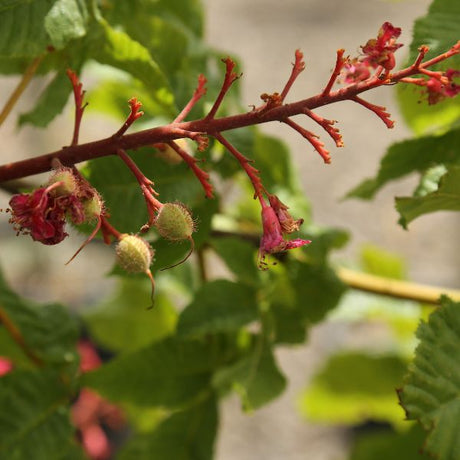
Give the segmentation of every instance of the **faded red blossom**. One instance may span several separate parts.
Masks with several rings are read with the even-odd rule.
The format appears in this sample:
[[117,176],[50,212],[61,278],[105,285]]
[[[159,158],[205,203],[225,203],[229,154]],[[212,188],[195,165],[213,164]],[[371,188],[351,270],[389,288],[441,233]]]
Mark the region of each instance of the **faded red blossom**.
[[[110,403],[94,392],[84,387],[80,392],[79,396],[73,405],[71,413],[73,423],[77,427],[82,446],[90,459],[99,460],[105,460],[110,458],[112,453],[112,449],[107,435],[101,426],[102,423],[109,428],[114,430],[118,430],[124,425],[124,418],[120,409],[116,406]],[[97,368],[103,363],[92,343],[86,340],[81,340],[77,346],[78,351],[80,355],[80,368],[82,372],[87,372]]]
[[13,367],[13,363],[7,358],[3,357],[0,356],[0,377],[7,374],[12,371]]
[[444,74],[434,75],[423,84],[427,87],[428,103],[431,105],[435,104],[447,97],[453,97],[460,93],[460,85],[453,80],[460,77],[460,71],[452,69],[447,69]]
[[9,202],[11,214],[10,223],[14,224],[15,230],[19,233],[30,234],[33,239],[47,245],[53,245],[62,241],[67,235],[64,230],[65,222],[65,210],[58,203],[59,197],[55,197],[50,193],[53,187],[50,186],[45,188],[40,188],[29,194],[21,194],[13,196]]
[[262,205],[262,212],[263,236],[262,235],[259,251],[259,266],[262,267],[265,265],[265,258],[266,254],[270,254],[282,252],[290,249],[297,248],[310,243],[310,240],[297,239],[289,241],[284,240],[283,235],[282,227],[277,215],[273,207],[265,205]]
[[282,202],[276,195],[268,195],[269,201],[271,206],[274,210],[281,226],[282,232],[286,234],[289,234],[299,230],[300,226],[303,224],[304,220],[300,219],[294,220],[288,211],[289,207]]
[[360,61],[356,58],[351,60],[350,60],[344,65],[343,70],[344,77],[343,80],[345,83],[350,84],[358,82],[363,81],[370,77],[371,74],[367,63]]
[[404,45],[395,42],[401,33],[401,29],[394,27],[390,22],[385,22],[380,29],[376,39],[371,39],[361,48],[365,57],[360,60],[373,68],[381,66],[387,70],[392,70],[395,66],[394,52]]

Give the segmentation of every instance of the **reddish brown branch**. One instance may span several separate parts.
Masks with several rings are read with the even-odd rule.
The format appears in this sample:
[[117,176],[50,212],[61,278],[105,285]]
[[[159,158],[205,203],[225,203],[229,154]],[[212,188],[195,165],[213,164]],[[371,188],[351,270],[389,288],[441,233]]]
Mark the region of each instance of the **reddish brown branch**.
[[[335,91],[327,91],[329,84],[322,93],[293,103],[279,105],[268,111],[253,110],[241,114],[218,118],[214,118],[225,94],[233,82],[238,76],[233,73],[233,67],[229,59],[225,61],[227,68],[225,80],[216,102],[208,115],[201,119],[186,122],[174,123],[167,125],[117,137],[112,136],[108,138],[84,144],[69,146],[48,154],[0,166],[0,182],[21,178],[47,171],[51,169],[53,159],[59,159],[64,166],[71,166],[77,163],[109,155],[116,155],[118,149],[132,150],[158,143],[168,143],[176,139],[187,137],[203,143],[206,134],[212,135],[228,130],[275,121],[282,121],[299,114],[305,114],[307,110],[311,111],[319,107],[346,100],[353,100],[378,114],[388,127],[393,122],[388,118],[388,114],[383,115],[379,107],[356,98],[360,94],[387,83],[396,83],[406,78],[420,73],[420,68],[426,69],[460,52],[460,41],[448,51],[424,63],[419,58],[413,65],[389,75],[388,80],[384,82],[374,77],[348,85]],[[341,66],[341,53],[338,52],[338,57],[335,70]],[[335,80],[334,71],[329,82]]]

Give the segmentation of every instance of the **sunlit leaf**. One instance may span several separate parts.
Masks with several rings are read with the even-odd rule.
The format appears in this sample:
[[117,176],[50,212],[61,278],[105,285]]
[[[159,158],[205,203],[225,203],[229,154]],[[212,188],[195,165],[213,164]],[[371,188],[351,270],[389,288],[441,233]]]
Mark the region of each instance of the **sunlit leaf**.
[[460,439],[458,435],[458,421],[460,417],[460,403],[458,397],[460,386],[460,366],[457,358],[460,352],[460,303],[455,303],[444,296],[441,306],[431,314],[427,322],[422,322],[417,331],[417,336],[420,342],[416,350],[414,361],[409,368],[409,372],[406,376],[404,385],[400,393],[400,399],[409,420],[418,420],[425,430],[429,432],[424,447],[428,453],[440,460],[453,460],[457,458],[460,451]]

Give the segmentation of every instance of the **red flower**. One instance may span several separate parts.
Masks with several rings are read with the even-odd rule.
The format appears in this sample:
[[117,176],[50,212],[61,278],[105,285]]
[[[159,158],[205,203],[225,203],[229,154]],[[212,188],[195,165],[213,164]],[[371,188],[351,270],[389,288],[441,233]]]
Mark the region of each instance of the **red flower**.
[[437,72],[423,84],[427,87],[428,103],[431,105],[435,104],[447,97],[453,97],[460,93],[460,85],[454,82],[455,79],[460,77],[460,71],[452,69],[448,69],[443,73]]
[[21,194],[13,196],[9,202],[11,209],[11,216],[10,221],[15,227],[18,233],[30,234],[33,239],[48,245],[53,245],[62,241],[68,234],[64,232],[65,220],[65,210],[58,203],[58,198],[49,193],[53,188],[51,186],[46,188],[40,188],[29,194]]
[[281,201],[276,195],[268,195],[269,201],[271,206],[275,212],[281,227],[283,233],[288,234],[298,231],[304,220],[302,219],[294,220],[288,211],[289,207],[283,203]]
[[263,203],[262,211],[263,237],[262,235],[259,251],[259,267],[263,267],[266,265],[265,258],[266,254],[270,254],[282,252],[290,249],[297,248],[310,243],[310,240],[297,239],[289,241],[284,240],[282,226],[274,208]]
[[362,48],[364,55],[362,62],[364,62],[373,68],[380,66],[384,67],[387,70],[392,70],[395,66],[394,52],[402,46],[402,44],[396,43],[396,39],[401,35],[401,29],[394,27],[390,22],[385,22],[380,29],[376,39],[370,39]]
[[345,64],[343,68],[344,80],[345,83],[350,84],[366,80],[371,75],[368,64],[359,60],[355,58],[355,59],[349,61]]

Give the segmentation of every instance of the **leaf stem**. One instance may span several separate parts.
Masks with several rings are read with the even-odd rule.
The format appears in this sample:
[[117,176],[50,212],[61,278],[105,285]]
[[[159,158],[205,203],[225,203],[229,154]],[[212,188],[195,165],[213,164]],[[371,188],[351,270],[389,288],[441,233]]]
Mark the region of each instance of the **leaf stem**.
[[455,301],[460,301],[460,290],[448,289],[437,286],[431,286],[410,282],[391,279],[352,270],[344,267],[341,267],[336,270],[338,277],[351,288],[373,293],[401,299],[411,300],[427,304],[438,305],[441,295],[445,294]]
[[33,60],[26,70],[19,83],[5,104],[0,114],[0,127],[8,116],[11,111],[14,107],[32,79],[36,71],[44,56],[44,53]]

